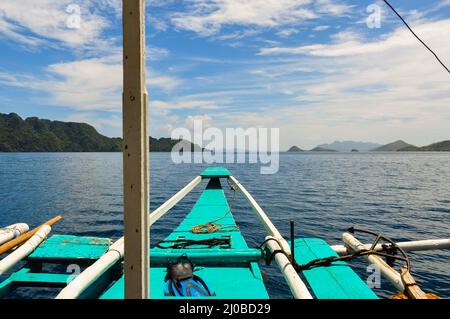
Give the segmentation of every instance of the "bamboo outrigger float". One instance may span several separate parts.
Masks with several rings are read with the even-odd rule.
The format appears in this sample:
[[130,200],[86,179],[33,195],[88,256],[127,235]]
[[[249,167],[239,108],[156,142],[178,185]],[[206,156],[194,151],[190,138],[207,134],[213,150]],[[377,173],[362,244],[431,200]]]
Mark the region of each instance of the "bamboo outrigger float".
[[23,234],[29,230],[29,226],[27,224],[23,223],[18,223],[6,227],[2,229],[0,229],[0,245],[2,245],[14,239]]
[[[157,222],[193,190],[204,182],[206,186],[192,209],[167,238],[149,250],[151,298],[160,299],[185,298],[168,294],[167,287],[168,266],[185,256],[195,265],[194,274],[205,282],[211,294],[201,298],[240,299],[264,299],[269,297],[260,268],[272,260],[278,265],[295,299],[374,299],[378,297],[345,261],[339,260],[304,268],[309,263],[334,258],[357,251],[370,251],[370,247],[362,244],[350,232],[343,235],[345,246],[330,246],[320,238],[296,238],[292,241],[285,240],[261,207],[239,181],[226,168],[212,167],[202,173],[148,216],[148,223],[152,225]],[[62,299],[85,298],[117,299],[125,298],[123,262],[124,252],[124,237],[114,243],[108,238],[81,237],[64,235],[54,235],[45,241],[25,259],[26,264],[0,283],[0,297],[6,297],[18,287],[54,287],[61,288],[56,297]],[[238,193],[248,200],[249,208],[256,214],[267,234],[263,247],[249,248],[233,216],[233,212],[222,185],[225,181],[229,183],[234,197]],[[401,275],[389,265],[389,271],[383,268],[388,265],[374,253],[362,256],[380,265],[381,273],[401,291],[405,291]],[[410,250],[450,249],[450,239],[401,243]],[[41,271],[47,263],[64,265],[77,264],[85,269],[77,276],[70,273],[50,273]],[[386,245],[378,243],[374,250],[385,251]]]

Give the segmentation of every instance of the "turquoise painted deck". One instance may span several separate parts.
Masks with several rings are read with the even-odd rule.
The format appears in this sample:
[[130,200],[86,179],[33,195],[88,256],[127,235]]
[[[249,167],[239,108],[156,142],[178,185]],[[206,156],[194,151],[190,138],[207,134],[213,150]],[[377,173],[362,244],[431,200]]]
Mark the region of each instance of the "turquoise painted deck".
[[97,260],[102,255],[103,255],[112,243],[110,239],[106,238],[88,237],[83,237],[64,235],[53,235],[42,244],[27,258],[30,260],[51,260],[58,261],[71,260],[75,261],[80,259],[87,260]]
[[[83,237],[63,235],[54,235],[42,244],[27,258],[27,262],[23,268],[13,273],[6,279],[0,283],[0,298],[6,295],[11,291],[20,287],[47,287],[64,288],[73,278],[72,273],[46,273],[41,271],[42,265],[46,263],[57,263],[66,265],[72,263],[83,265],[87,265],[91,264],[101,256],[109,247],[111,243],[110,239],[105,238]],[[89,289],[83,297],[90,298],[97,296],[104,290],[109,282],[114,279],[111,272],[107,272],[96,284]]]
[[[262,253],[260,249],[226,249],[216,250],[212,255],[210,249],[191,249],[190,251],[189,258],[193,263],[207,265],[246,264],[252,262],[258,262],[262,260]],[[173,249],[168,250],[154,249],[151,252],[151,266],[165,266],[169,263],[177,260],[179,256],[179,250]]]
[[[151,261],[150,277],[151,281],[151,299],[169,299],[174,297],[164,296],[166,265],[185,253],[196,265],[195,273],[207,282],[211,291],[217,295],[207,298],[234,299],[265,299],[269,297],[258,265],[263,259],[261,249],[249,248],[234,219],[219,178],[227,178],[232,174],[224,168],[214,167],[208,169],[201,174],[202,178],[208,180],[208,184],[187,216],[165,240],[188,239],[195,240],[226,236],[230,238],[231,244],[229,248],[219,247],[208,248],[192,246],[188,249],[166,249],[154,248],[150,249]],[[48,239],[34,252],[27,258],[25,266],[0,283],[0,298],[18,287],[49,287],[64,288],[73,278],[72,273],[47,273],[42,271],[42,265],[48,263],[67,265],[72,263],[87,266],[96,261],[110,246],[111,240],[106,238],[84,237],[61,235],[55,235]],[[378,298],[345,262],[336,262],[332,266],[314,268],[301,272],[317,299],[373,299]],[[122,299],[124,295],[124,279],[121,268],[121,263],[117,263],[84,292],[81,298]],[[314,259],[338,256],[324,240],[312,238],[295,239],[295,254],[298,264],[304,264]],[[192,227],[213,221],[228,228],[224,231],[210,234],[195,234],[190,231]]]
[[[378,299],[376,295],[352,269],[343,261],[333,263],[333,265],[326,267],[317,267],[302,272],[317,299]],[[338,256],[325,241],[315,238],[304,238],[300,239],[295,239],[295,259],[300,264],[305,264],[313,260],[335,256]]]
[[[165,240],[172,240],[182,238],[197,240],[225,236],[231,236],[231,248],[225,249],[218,247],[207,249],[200,247],[192,247],[188,249],[165,249],[155,248],[151,249],[151,263],[150,280],[151,298],[158,299],[173,298],[164,296],[164,279],[166,275],[166,265],[165,260],[173,260],[185,253],[197,264],[195,273],[207,282],[210,288],[217,296],[209,298],[232,299],[267,299],[268,295],[257,263],[261,256],[261,252],[256,249],[250,249],[237,227],[219,180],[222,176],[227,178],[230,174],[226,169],[212,168],[202,173],[202,177],[211,179],[207,186],[188,215]],[[208,234],[195,234],[190,231],[193,226],[206,223],[217,219],[226,216],[217,223],[231,227],[231,231]],[[124,281],[123,277],[102,295],[101,299],[120,299],[124,297]]]
[[226,168],[222,167],[209,167],[203,172],[199,175],[203,178],[226,178],[232,175]]

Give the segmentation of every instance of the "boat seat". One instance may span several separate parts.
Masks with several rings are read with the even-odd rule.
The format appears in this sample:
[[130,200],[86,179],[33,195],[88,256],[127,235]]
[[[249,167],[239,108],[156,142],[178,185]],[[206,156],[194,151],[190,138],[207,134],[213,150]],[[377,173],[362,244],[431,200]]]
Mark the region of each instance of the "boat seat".
[[[302,271],[302,273],[312,290],[316,298],[321,299],[379,299],[376,295],[356,273],[344,261],[338,261],[329,266],[317,267]],[[294,240],[295,254],[295,258],[298,264],[302,265],[317,259],[331,257],[339,257],[336,253],[326,242],[321,239],[313,238],[302,238]]]
[[208,168],[199,175],[204,179],[207,178],[228,178],[230,175],[231,177],[231,172],[226,169],[227,168],[221,167],[210,167]]
[[71,261],[84,260],[88,261],[97,260],[100,256],[104,254],[111,244],[111,240],[107,238],[70,236],[68,235],[53,235],[38,247],[28,258],[28,260],[44,261]]
[[[0,298],[4,297],[17,288],[24,287],[62,288],[75,278],[73,272],[69,271],[62,273],[55,272],[49,273],[42,271],[42,263],[66,264],[73,263],[77,265],[90,265],[104,254],[111,244],[111,240],[107,238],[88,237],[84,237],[61,235],[54,235],[48,239],[35,250],[26,260],[27,262],[23,268],[11,274],[10,276],[0,283]],[[111,270],[106,272],[79,297],[81,298],[94,298],[98,297],[116,276],[114,267]]]

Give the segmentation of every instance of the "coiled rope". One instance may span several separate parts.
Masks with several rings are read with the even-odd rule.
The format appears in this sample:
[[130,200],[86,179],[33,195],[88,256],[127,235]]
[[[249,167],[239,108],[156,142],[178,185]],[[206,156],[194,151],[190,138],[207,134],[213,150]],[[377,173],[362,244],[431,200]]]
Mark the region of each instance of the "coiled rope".
[[209,222],[203,224],[197,225],[191,228],[191,232],[195,234],[207,234],[219,232],[229,232],[239,230],[239,228],[237,225],[229,226],[225,226],[218,223],[218,222],[226,217],[231,213],[232,209],[236,196],[237,186],[231,185],[227,179],[227,181],[233,193],[233,197],[228,210],[224,215],[216,219]]

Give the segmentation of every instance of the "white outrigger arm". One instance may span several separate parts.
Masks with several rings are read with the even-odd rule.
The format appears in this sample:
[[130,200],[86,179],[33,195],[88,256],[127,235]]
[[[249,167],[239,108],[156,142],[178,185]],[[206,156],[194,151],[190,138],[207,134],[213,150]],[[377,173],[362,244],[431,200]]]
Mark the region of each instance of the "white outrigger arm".
[[0,229],[0,245],[1,245],[8,242],[13,239],[14,239],[23,234],[29,231],[29,227],[27,224],[23,223],[17,223],[19,224],[14,224],[6,227],[2,229]]
[[[291,254],[290,247],[286,241],[257,202],[238,180],[234,176],[230,176],[229,180],[245,197],[267,232],[266,245],[267,249],[272,253],[276,251],[283,251],[284,253],[276,254],[274,258],[282,273],[294,297],[300,299],[311,299],[312,297],[306,286],[293,267],[288,257]],[[124,255],[124,238],[122,237],[113,244],[104,255],[101,256],[96,262],[86,269],[71,282],[57,295],[56,299],[74,299],[78,297],[92,284],[102,275],[118,262],[122,260]],[[170,198],[158,208],[149,214],[149,224],[152,225],[165,215],[176,205],[201,183],[203,177],[197,176],[183,188]],[[450,247],[450,239],[438,239],[432,240],[404,242],[397,244],[406,251],[446,249]],[[347,247],[342,245],[331,246],[338,254],[343,255],[348,253]],[[374,249],[382,250],[381,245]],[[362,245],[368,249],[371,245]],[[395,279],[399,278],[394,276]]]
[[[429,295],[422,291],[410,273],[409,262],[405,259],[406,264],[399,272],[381,258],[375,254],[368,254],[363,256],[369,264],[374,265],[380,270],[381,276],[388,280],[392,285],[402,293],[413,299],[430,299]],[[418,251],[440,249],[446,249],[450,248],[450,239],[439,239],[437,240],[433,240],[415,241],[399,243],[391,243],[401,250],[404,257],[407,258],[405,254],[406,251]],[[361,253],[369,250],[377,252],[378,251],[383,251],[385,247],[381,244],[373,245],[366,245],[361,242],[352,234],[346,231],[342,236],[343,241],[345,245],[345,250],[349,253]],[[379,234],[377,238],[381,238]],[[437,298],[435,295],[433,299]]]
[[268,234],[266,238],[266,247],[272,254],[277,251],[283,251],[283,254],[279,253],[274,256],[275,261],[280,269],[295,299],[314,299],[305,284],[300,277],[287,256],[291,256],[291,250],[287,242],[283,237],[257,202],[239,181],[234,176],[230,176],[229,179],[234,185],[244,196],[266,230]]
[[[60,292],[56,297],[56,299],[76,299],[92,284],[101,276],[124,257],[124,237],[122,237],[111,245],[107,252],[103,255],[93,264],[87,268],[63,289]],[[198,176],[153,212],[149,216],[149,224],[150,226],[165,215],[172,208],[194,189],[203,179],[199,176]]]
[[[290,253],[290,249],[287,243],[262,209],[244,187],[240,184],[236,178],[229,176],[230,181],[239,189],[249,202],[255,212],[264,226],[268,233],[268,238],[273,238],[274,240],[269,240],[266,245],[270,252],[283,250],[286,254],[275,254],[275,260],[283,274],[295,298],[304,299],[312,299],[312,296],[290,262],[286,255]],[[123,259],[124,253],[124,236],[113,244],[104,255],[101,256],[96,262],[86,269],[71,282],[57,295],[56,299],[73,299],[77,298],[93,283],[108,270],[118,262]],[[177,204],[191,192],[202,180],[202,176],[197,176],[182,189],[149,215],[149,224],[152,225],[166,214]]]
[[[450,249],[450,238],[445,239],[433,239],[413,241],[401,242],[395,244],[406,252],[437,250],[446,249]],[[338,254],[342,256],[351,253],[351,249],[344,245],[334,245],[330,247]],[[382,244],[378,244],[373,250],[377,251],[381,251],[384,249]],[[367,250],[371,248],[372,244],[365,244],[363,248]]]

